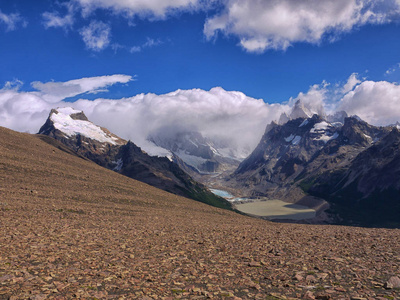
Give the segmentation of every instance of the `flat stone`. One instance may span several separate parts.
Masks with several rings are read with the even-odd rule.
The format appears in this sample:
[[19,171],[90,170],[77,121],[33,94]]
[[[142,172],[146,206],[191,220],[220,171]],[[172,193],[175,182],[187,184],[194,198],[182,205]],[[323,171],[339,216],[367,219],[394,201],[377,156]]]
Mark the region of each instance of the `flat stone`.
[[387,289],[400,288],[400,278],[396,276],[392,276],[385,284],[384,287]]
[[261,267],[261,263],[253,261],[249,263],[249,266],[252,267]]
[[316,299],[313,293],[314,292],[308,291],[303,295],[303,297],[301,298],[309,300],[314,300]]
[[298,274],[296,274],[293,278],[294,280],[301,281],[305,278],[304,277]]

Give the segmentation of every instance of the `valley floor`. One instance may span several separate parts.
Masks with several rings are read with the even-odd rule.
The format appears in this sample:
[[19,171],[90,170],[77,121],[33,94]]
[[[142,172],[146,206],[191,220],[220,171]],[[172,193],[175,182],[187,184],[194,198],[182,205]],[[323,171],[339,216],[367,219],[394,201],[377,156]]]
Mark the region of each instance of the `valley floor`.
[[280,299],[319,296],[323,299],[358,299],[362,297],[370,299],[397,299],[400,295],[399,289],[386,290],[383,286],[390,277],[400,274],[400,235],[398,230],[352,228],[348,227],[274,224],[208,208],[191,213],[189,207],[157,208],[150,204],[143,206],[120,204],[111,202],[94,204],[56,201],[44,203],[39,199],[22,201],[2,202],[0,248],[0,299],[53,299],[83,298],[88,299],[139,299],[212,298],[239,297],[243,299]]
[[288,203],[280,200],[258,200],[241,204],[235,205],[235,208],[244,213],[251,215],[257,216],[264,217],[269,220],[303,220],[312,219],[316,217],[316,211],[305,206]]
[[400,230],[273,223],[240,215],[175,196],[101,168],[94,164],[56,149],[31,136],[0,130],[0,299],[207,299],[400,299],[400,289],[387,289],[383,286],[392,277],[400,277]]

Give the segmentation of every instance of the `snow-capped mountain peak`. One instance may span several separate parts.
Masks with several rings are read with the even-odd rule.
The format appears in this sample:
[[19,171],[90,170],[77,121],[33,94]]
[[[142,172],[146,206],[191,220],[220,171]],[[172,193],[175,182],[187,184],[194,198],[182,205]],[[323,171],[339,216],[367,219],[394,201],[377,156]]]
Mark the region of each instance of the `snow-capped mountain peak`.
[[39,133],[45,133],[46,130],[48,130],[48,126],[53,126],[57,130],[61,132],[66,138],[74,136],[79,135],[95,140],[101,143],[105,143],[115,145],[120,144],[124,144],[125,142],[117,136],[111,133],[106,129],[96,125],[89,121],[82,111],[76,110],[70,107],[66,107],[62,108],[53,109],[50,114],[49,118],[45,125],[40,129]]

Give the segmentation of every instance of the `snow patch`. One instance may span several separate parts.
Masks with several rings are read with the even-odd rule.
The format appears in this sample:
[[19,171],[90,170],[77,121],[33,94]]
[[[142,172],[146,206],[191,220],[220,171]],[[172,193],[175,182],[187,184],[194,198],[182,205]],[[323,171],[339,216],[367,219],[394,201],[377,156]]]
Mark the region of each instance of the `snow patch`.
[[295,137],[292,133],[291,135],[285,138],[284,138],[286,142],[291,142]]
[[320,137],[315,139],[316,140],[320,140],[324,141],[325,145],[328,141],[338,138],[337,137],[340,135],[336,132],[331,136],[325,134]]
[[319,133],[323,131],[326,131],[330,126],[331,125],[326,122],[327,121],[323,121],[319,123],[316,123],[312,129],[311,128],[310,133]]
[[292,144],[295,145],[299,144],[299,143],[301,140],[301,136],[295,136],[293,140],[292,139]]
[[148,140],[144,140],[146,141],[140,141],[140,144],[137,145],[150,156],[162,157],[166,157],[171,161],[173,161],[173,157],[172,153],[168,150],[159,146]]
[[122,169],[123,165],[123,161],[120,157],[116,162],[114,160],[113,163],[117,165],[116,166],[113,170],[116,171],[120,171]]
[[111,136],[105,132],[98,126],[88,121],[80,120],[76,120],[72,119],[70,115],[82,112],[68,107],[57,109],[57,112],[52,114],[50,118],[54,123],[54,127],[62,132],[69,137],[79,134],[88,138],[96,140],[102,143],[109,143],[115,145],[117,138]]
[[334,122],[332,123],[331,124],[331,125],[337,128],[342,127],[344,124],[341,122]]
[[302,127],[308,124],[309,123],[308,119],[306,119],[298,126],[301,127]]

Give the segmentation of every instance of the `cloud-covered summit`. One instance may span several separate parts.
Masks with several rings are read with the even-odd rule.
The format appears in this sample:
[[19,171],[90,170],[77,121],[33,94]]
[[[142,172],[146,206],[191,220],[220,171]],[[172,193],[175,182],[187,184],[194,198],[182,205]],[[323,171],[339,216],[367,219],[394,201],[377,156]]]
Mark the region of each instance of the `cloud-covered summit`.
[[[307,92],[301,92],[284,104],[269,104],[260,99],[255,99],[237,91],[227,91],[219,86],[208,91],[200,89],[180,90],[160,95],[149,93],[121,99],[111,99],[99,98],[95,100],[80,99],[74,102],[64,102],[66,98],[87,93],[95,93],[117,83],[126,83],[132,80],[132,76],[120,75],[102,76],[72,80],[65,82],[35,82],[31,84],[38,91],[28,92],[19,91],[22,82],[6,83],[4,88],[0,90],[0,125],[19,131],[37,132],[46,119],[52,108],[71,106],[76,109],[84,111],[88,118],[95,123],[108,128],[109,130],[125,139],[130,139],[145,149],[149,146],[147,139],[151,134],[169,130],[170,134],[187,131],[196,131],[209,138],[221,138],[229,140],[239,147],[255,147],[264,132],[266,125],[272,121],[277,121],[283,112],[288,113],[296,101],[300,99],[310,112],[321,114],[344,110],[351,115],[356,114],[366,121],[376,125],[387,125],[400,120],[400,89],[398,84],[384,81],[378,82],[359,79],[356,74],[352,74],[347,81],[339,85],[325,83],[312,85]],[[330,95],[335,95],[338,99],[332,100]]]
[[197,131],[207,137],[223,137],[232,141],[240,146],[246,146],[255,147],[264,130],[266,125],[280,115],[283,111],[288,110],[287,106],[279,104],[267,104],[261,99],[254,99],[240,92],[227,91],[219,87],[207,91],[199,89],[185,90],[178,90],[164,95],[148,94],[142,94],[129,98],[119,100],[99,99],[93,101],[79,100],[73,105],[84,111],[89,118],[95,122],[102,124],[125,139],[130,139],[142,146],[146,144],[147,137],[153,133],[169,129],[170,134],[187,131]]
[[261,99],[254,99],[240,92],[232,91],[227,91],[219,87],[207,91],[199,89],[179,90],[161,95],[149,93],[121,99],[107,99],[101,98],[94,100],[81,99],[71,103],[62,100],[66,98],[90,92],[95,92],[116,83],[123,83],[132,80],[132,76],[120,75],[77,79],[65,82],[35,82],[31,85],[39,91],[23,92],[8,85],[0,91],[0,125],[20,131],[37,132],[46,119],[51,108],[70,106],[76,109],[84,111],[90,120],[107,128],[118,135],[126,139],[130,139],[142,147],[148,145],[147,138],[152,133],[162,131],[167,128],[175,132],[186,131],[197,131],[207,137],[223,137],[231,140],[239,146],[254,147],[263,133],[267,124],[272,121],[277,119],[282,112],[290,110],[287,105],[277,104],[267,104]]

